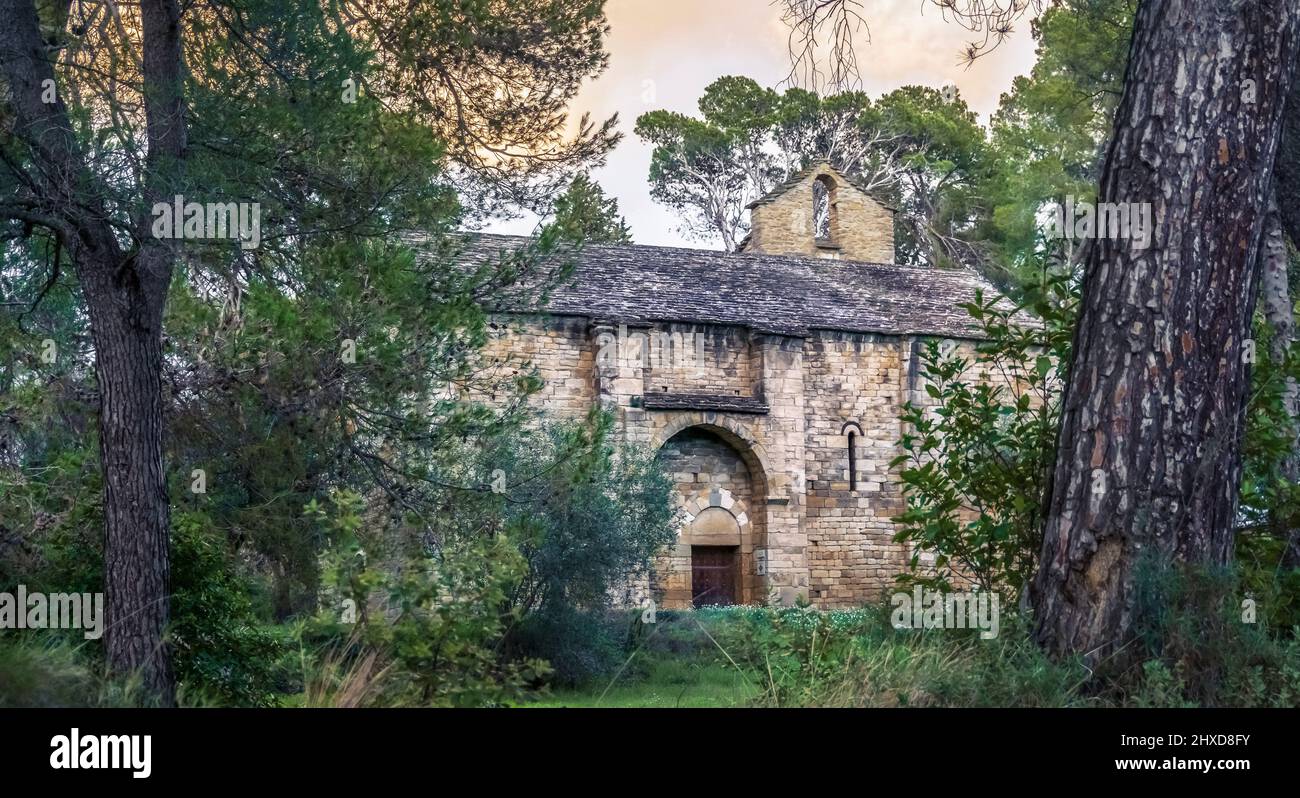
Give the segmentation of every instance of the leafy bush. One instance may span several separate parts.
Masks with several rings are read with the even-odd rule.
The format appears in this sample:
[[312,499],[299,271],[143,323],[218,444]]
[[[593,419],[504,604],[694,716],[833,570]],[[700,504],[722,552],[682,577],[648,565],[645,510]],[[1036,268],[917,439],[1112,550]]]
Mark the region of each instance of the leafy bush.
[[[1075,300],[1066,277],[1044,274],[1042,285],[1027,291],[1024,300],[1014,306],[998,295],[986,299],[981,292],[964,308],[979,325],[984,338],[972,359],[931,339],[922,351],[919,370],[932,404],[905,403],[900,419],[909,427],[899,442],[903,452],[890,463],[899,470],[908,509],[894,519],[901,527],[894,540],[914,546],[909,571],[900,579],[947,591],[957,582],[974,581],[982,589],[999,591],[1007,604],[1014,601],[1032,574],[1041,542],[1044,491],[1054,461],[1061,389],[1067,369]],[[935,554],[935,568],[922,566],[921,553]],[[1041,320],[1041,324],[1026,320],[1026,310]],[[990,373],[991,380],[976,379],[980,370]]]
[[[168,630],[178,679],[189,700],[251,706],[272,705],[284,674],[278,663],[285,651],[279,634],[261,624],[251,604],[252,582],[232,555],[226,539],[200,510],[181,510],[174,514],[171,541],[172,563],[172,622]],[[22,582],[30,591],[95,593],[103,590],[102,518],[98,498],[99,471],[88,446],[63,450],[41,469],[42,478],[18,483],[0,499],[28,509],[9,517],[37,529],[23,558],[0,558],[0,588],[7,590]],[[79,631],[49,630],[45,635],[66,642],[89,674],[102,667],[103,640],[85,641]],[[85,497],[68,503],[59,498],[71,495]],[[69,486],[73,480],[83,483],[79,489]]]
[[519,579],[525,565],[517,547],[504,535],[448,541],[433,555],[413,556],[378,567],[370,562],[361,542],[363,502],[355,494],[336,493],[329,509],[312,502],[307,511],[323,526],[328,542],[322,581],[340,601],[338,606],[327,600],[319,623],[340,633],[354,618],[338,618],[339,604],[355,615],[356,629],[341,650],[329,650],[325,661],[351,663],[343,667],[385,674],[381,688],[371,691],[369,703],[394,706],[469,706],[502,705],[519,699],[549,671],[545,663],[534,659],[504,659],[500,647],[506,631],[520,614],[506,602],[511,586]]
[[342,597],[351,601],[363,630],[361,645],[379,652],[387,684],[385,701],[425,704],[500,704],[517,699],[544,677],[569,686],[610,671],[617,664],[619,627],[606,621],[608,609],[649,568],[651,558],[673,539],[671,485],[648,452],[611,444],[612,419],[596,413],[585,422],[540,425],[523,429],[509,442],[480,452],[462,467],[466,482],[481,474],[491,490],[469,492],[437,536],[413,547],[409,533],[369,514],[356,494],[336,493],[331,511],[315,503],[308,506],[329,544],[322,579],[334,596],[326,600],[330,612]]
[[562,686],[573,686],[595,680],[614,672],[621,662],[623,653],[619,637],[623,627],[601,611],[586,610],[560,604],[525,616],[510,633],[511,646],[517,654],[527,654],[546,661],[551,668],[550,683]]
[[1237,562],[1241,583],[1242,596],[1255,600],[1260,624],[1276,632],[1282,632],[1300,626],[1300,569],[1289,569],[1282,566],[1286,544],[1284,536],[1250,530],[1237,536]]
[[[1293,343],[1280,359],[1272,344],[1273,331],[1260,313],[1254,320],[1255,361],[1251,371],[1252,386],[1246,420],[1237,543],[1237,554],[1244,589],[1256,598],[1263,622],[1276,631],[1300,626],[1300,569],[1290,566],[1285,552],[1290,531],[1300,527],[1300,483],[1294,480],[1297,434],[1295,422],[1288,416],[1286,396],[1289,386],[1300,378],[1300,347]],[[1294,253],[1291,272],[1296,273]]]
[[570,685],[606,672],[616,663],[616,630],[605,622],[606,613],[616,601],[628,602],[632,586],[647,575],[653,558],[675,539],[672,485],[648,451],[611,443],[612,417],[599,413],[582,424],[551,425],[491,459],[503,474],[538,475],[507,488],[506,529],[519,543],[525,566],[508,599],[522,621],[509,632],[509,646],[517,653],[551,661],[556,682]]
[[1122,672],[1110,678],[1114,690],[1132,692],[1135,704],[1183,706],[1300,706],[1300,643],[1295,636],[1273,636],[1254,610],[1256,599],[1248,606],[1239,570],[1185,565],[1163,566],[1146,557],[1139,561],[1135,577],[1138,588],[1134,643],[1139,649],[1143,673]]
[[173,520],[172,543],[172,621],[169,631],[178,681],[192,692],[201,693],[222,704],[244,706],[274,706],[284,677],[280,662],[285,650],[286,633],[262,624],[252,610],[249,581],[239,576],[237,564],[232,561],[225,538],[201,512],[179,512]]

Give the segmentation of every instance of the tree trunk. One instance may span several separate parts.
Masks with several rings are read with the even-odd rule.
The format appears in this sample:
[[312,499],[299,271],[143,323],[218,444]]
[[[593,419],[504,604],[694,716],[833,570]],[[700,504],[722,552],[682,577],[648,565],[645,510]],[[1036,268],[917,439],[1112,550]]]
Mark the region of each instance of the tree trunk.
[[[1293,81],[1283,120],[1283,130],[1275,167],[1275,193],[1279,225],[1294,246],[1300,246],[1300,82]],[[1276,349],[1280,340],[1290,341],[1294,339],[1294,298],[1289,295],[1287,276],[1287,254],[1284,242],[1281,247],[1261,256],[1275,258],[1271,271],[1267,262],[1262,266],[1264,285],[1262,293],[1274,332],[1274,359],[1278,357]],[[1296,448],[1283,466],[1284,477],[1293,482],[1300,481],[1300,401],[1294,381],[1289,381],[1287,388],[1287,408],[1297,433]],[[1282,565],[1288,568],[1300,568],[1300,528],[1289,530]],[[1282,313],[1283,302],[1290,313]]]
[[1224,564],[1231,558],[1248,372],[1242,354],[1255,299],[1255,264],[1300,20],[1300,0],[1144,0],[1138,7],[1124,91],[1102,175],[1101,201],[1134,207],[1151,204],[1153,229],[1149,248],[1132,240],[1099,238],[1089,250],[1040,563],[1032,588],[1036,639],[1053,655],[1080,653],[1094,663],[1122,652],[1131,634],[1135,607],[1135,568],[1141,554],[1161,565],[1176,561]]
[[100,445],[104,487],[106,625],[105,638],[107,662],[118,673],[138,672],[147,691],[165,705],[173,701],[173,680],[164,633],[169,620],[169,507],[163,461],[163,405],[161,379],[161,302],[151,301],[134,285],[121,286],[114,290],[92,277],[92,288],[86,292],[96,353],[96,372],[100,395]]
[[[1288,254],[1278,206],[1274,199],[1269,206],[1260,247],[1260,298],[1265,319],[1271,328],[1270,358],[1279,365],[1285,358],[1295,336],[1294,312],[1288,284]],[[1300,387],[1293,378],[1288,378],[1284,398],[1287,413],[1294,421],[1300,408]],[[1294,454],[1286,467],[1288,478],[1295,479],[1298,475]]]
[[26,162],[5,159],[24,189],[0,201],[0,214],[54,230],[74,265],[89,313],[101,399],[100,442],[104,486],[106,622],[105,643],[108,667],[117,674],[138,674],[154,700],[172,704],[175,689],[163,632],[169,619],[169,508],[163,464],[163,411],[161,387],[161,320],[175,255],[174,242],[157,239],[150,232],[152,202],[179,191],[186,139],[180,11],[177,0],[144,0],[140,3],[144,99],[147,145],[145,180],[133,220],[136,249],[127,253],[110,221],[102,180],[88,168],[61,96],[47,103],[42,96],[54,73],[33,0],[0,0],[0,69],[9,88],[6,107],[13,119],[5,143],[22,152]]

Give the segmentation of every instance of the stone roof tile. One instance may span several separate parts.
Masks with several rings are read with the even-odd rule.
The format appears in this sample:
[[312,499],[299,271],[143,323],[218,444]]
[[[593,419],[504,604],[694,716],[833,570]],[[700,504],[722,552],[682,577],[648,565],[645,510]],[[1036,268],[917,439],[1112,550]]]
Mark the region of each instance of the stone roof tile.
[[[587,245],[576,252],[574,275],[554,291],[547,310],[553,314],[581,316],[616,323],[676,322],[736,325],[762,332],[804,337],[813,329],[900,335],[909,334],[979,338],[979,330],[959,304],[973,301],[977,288],[990,297],[996,290],[967,268],[944,269],[837,260],[638,245]],[[472,234],[463,256],[468,262],[481,263],[526,244],[527,237]]]

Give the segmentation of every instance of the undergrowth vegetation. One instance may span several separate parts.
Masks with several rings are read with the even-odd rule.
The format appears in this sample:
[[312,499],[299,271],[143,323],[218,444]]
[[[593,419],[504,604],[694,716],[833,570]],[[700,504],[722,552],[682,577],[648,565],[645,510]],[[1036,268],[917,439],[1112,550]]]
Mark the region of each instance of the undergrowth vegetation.
[[[659,610],[647,624],[641,611],[611,611],[589,616],[583,623],[596,654],[577,645],[568,655],[587,658],[583,679],[558,678],[546,660],[522,658],[503,666],[490,657],[492,638],[465,637],[468,628],[442,629],[452,615],[388,623],[378,632],[357,627],[347,634],[315,621],[282,632],[275,656],[264,663],[279,690],[266,701],[283,706],[334,707],[455,705],[550,707],[1197,707],[1300,707],[1300,630],[1273,629],[1263,615],[1244,621],[1239,579],[1232,573],[1182,570],[1143,573],[1143,616],[1130,645],[1137,654],[1125,668],[1086,667],[1081,660],[1051,661],[1032,640],[1026,616],[1004,610],[997,637],[983,640],[978,629],[898,629],[892,625],[889,605],[827,611],[806,607],[709,607],[696,610]],[[135,683],[108,679],[66,639],[37,644],[32,637],[0,648],[0,706],[128,706],[143,703]],[[192,689],[181,692],[182,705],[230,704],[229,693]],[[448,656],[471,657],[472,663],[436,659],[437,640],[452,643]]]
[[[1161,611],[1148,613],[1131,643],[1141,654],[1125,670],[1088,669],[1080,659],[1053,663],[1032,640],[1025,616],[1004,612],[997,638],[982,639],[978,629],[894,629],[888,606],[824,611],[811,608],[720,607],[659,612],[653,624],[641,624],[639,615],[619,615],[609,623],[625,623],[629,629],[621,668],[580,687],[542,696],[531,703],[541,706],[1000,707],[1212,706],[1291,707],[1300,705],[1300,649],[1293,632],[1274,635],[1266,624],[1242,622],[1240,603],[1230,597],[1236,583],[1231,575],[1188,572],[1145,575],[1147,595],[1160,602]],[[1208,617],[1199,610],[1213,593],[1220,612]]]

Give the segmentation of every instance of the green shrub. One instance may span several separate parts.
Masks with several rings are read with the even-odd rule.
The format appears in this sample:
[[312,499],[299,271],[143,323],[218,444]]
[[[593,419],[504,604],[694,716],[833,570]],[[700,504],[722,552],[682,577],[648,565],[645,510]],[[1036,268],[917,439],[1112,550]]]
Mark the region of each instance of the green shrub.
[[514,652],[551,661],[558,681],[570,685],[605,672],[614,664],[618,632],[603,621],[616,602],[629,600],[631,585],[648,575],[652,559],[675,539],[672,483],[648,450],[614,442],[611,415],[600,412],[582,423],[549,425],[506,450],[494,453],[490,463],[506,475],[517,475],[506,490],[505,525],[513,540],[517,540],[526,568],[510,592],[510,603],[523,621],[511,630],[509,644]]
[[[271,706],[286,673],[278,664],[284,653],[284,632],[261,624],[250,603],[251,583],[230,553],[225,538],[200,511],[180,511],[174,514],[171,539],[172,568],[171,623],[168,630],[179,687],[194,701],[241,706]],[[55,522],[36,537],[35,557],[21,580],[31,591],[100,593],[103,589],[102,519],[80,510],[75,519]],[[103,639],[86,641],[79,631],[48,630],[47,636],[67,642],[90,673],[103,667]],[[15,572],[8,577],[16,584],[20,578]]]
[[[920,375],[932,404],[906,403],[900,417],[907,427],[899,442],[903,452],[890,463],[899,470],[907,509],[894,519],[900,526],[895,541],[910,544],[914,553],[901,583],[917,583],[947,592],[968,581],[1001,594],[1005,603],[1014,602],[1032,575],[1041,542],[1044,491],[1054,461],[1061,392],[1068,366],[1075,298],[1066,277],[1045,275],[1041,285],[1026,290],[1026,298],[1015,306],[999,295],[986,298],[978,291],[974,302],[963,306],[983,335],[973,358],[964,356],[961,350],[930,339],[920,353]],[[935,554],[935,567],[921,564],[921,553]],[[1027,323],[1025,312],[1032,313],[1040,323]],[[991,379],[980,379],[980,371],[987,371]]]
[[551,668],[550,683],[560,686],[570,687],[596,680],[614,673],[623,660],[624,652],[619,639],[624,627],[602,611],[585,610],[563,605],[548,607],[524,617],[509,634],[515,655],[530,655],[546,661]]
[[1166,566],[1145,558],[1139,561],[1135,577],[1138,588],[1133,640],[1140,666],[1108,676],[1108,688],[1119,696],[1128,696],[1134,704],[1150,706],[1220,706],[1243,707],[1300,705],[1300,645],[1294,633],[1277,635],[1261,619],[1258,599],[1245,596],[1240,569],[1181,565]]
[[172,571],[173,591],[169,632],[178,680],[186,689],[219,704],[242,706],[271,706],[277,703],[277,694],[287,676],[279,663],[285,652],[286,630],[260,624],[250,601],[250,580],[241,577],[236,563],[230,555],[224,535],[213,528],[205,515],[195,512],[180,512],[173,518],[172,545]]
[[0,635],[0,708],[99,707],[121,707],[137,705],[143,694],[133,680],[107,680],[93,669],[79,647],[35,631]]
[[[320,656],[327,669],[351,674],[344,682],[382,682],[376,686],[343,691],[363,695],[366,704],[393,706],[486,706],[507,704],[521,699],[549,672],[545,663],[534,659],[502,657],[502,646],[506,631],[520,616],[506,599],[525,567],[518,549],[504,534],[444,542],[433,555],[411,554],[398,561],[374,565],[360,544],[365,531],[362,517],[363,501],[353,493],[335,493],[329,509],[313,502],[307,511],[321,526],[327,540],[322,581],[329,591],[314,628],[337,641]],[[339,604],[345,600],[356,619],[339,619]],[[322,681],[309,673],[308,684]]]

